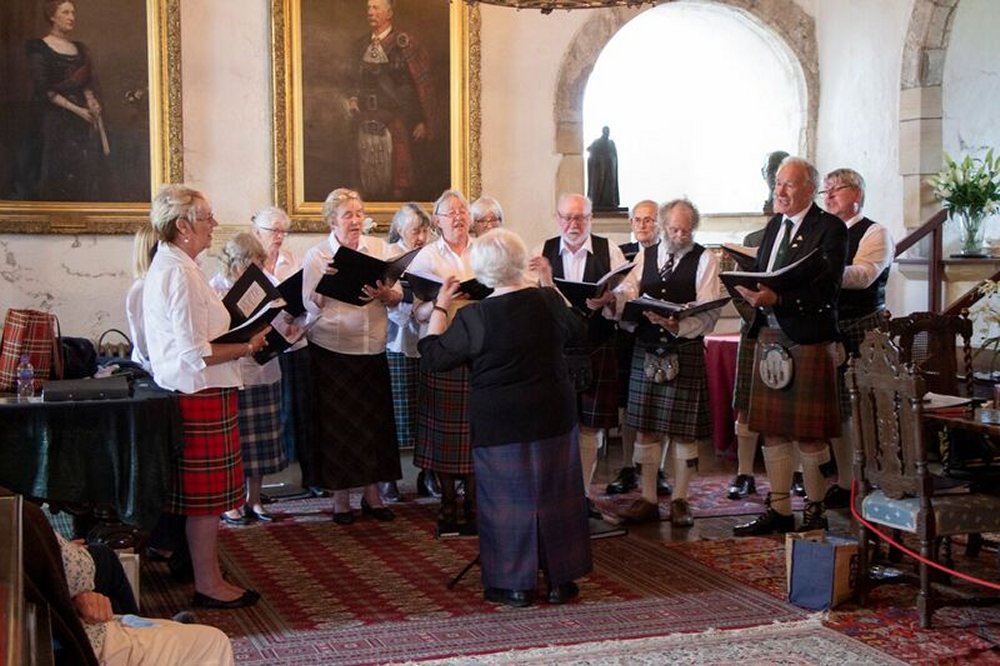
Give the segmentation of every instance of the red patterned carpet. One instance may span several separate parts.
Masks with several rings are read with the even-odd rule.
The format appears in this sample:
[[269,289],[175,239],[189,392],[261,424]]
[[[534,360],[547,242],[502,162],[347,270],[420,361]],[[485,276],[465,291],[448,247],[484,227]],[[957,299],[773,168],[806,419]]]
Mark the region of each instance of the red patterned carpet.
[[[739,627],[805,618],[807,613],[696,562],[684,552],[630,536],[593,541],[596,572],[581,582],[581,600],[564,606],[539,605],[519,611],[484,603],[477,569],[473,569],[452,591],[444,586],[477,553],[477,539],[436,539],[433,535],[435,505],[412,502],[394,506],[398,520],[387,524],[364,519],[349,527],[336,526],[317,508],[329,508],[329,499],[282,502],[274,507],[306,514],[280,523],[223,529],[223,563],[232,578],[260,590],[264,599],[254,608],[236,611],[199,612],[202,621],[218,626],[231,636],[239,663],[278,664],[338,664],[398,661],[531,647]],[[193,586],[175,584],[165,577],[165,565],[146,563],[143,574],[143,612],[167,616],[185,607]]]
[[[845,604],[832,611],[824,621],[825,625],[912,664],[1000,664],[1000,608],[944,608],[934,613],[934,630],[920,629],[915,606],[916,588],[909,585],[885,585],[875,589],[865,609],[853,604]],[[785,597],[784,541],[774,538],[724,539],[668,544],[667,549],[699,562],[780,599]],[[974,565],[984,569],[987,578],[996,578],[996,554],[984,551]],[[968,570],[968,561],[961,565]]]

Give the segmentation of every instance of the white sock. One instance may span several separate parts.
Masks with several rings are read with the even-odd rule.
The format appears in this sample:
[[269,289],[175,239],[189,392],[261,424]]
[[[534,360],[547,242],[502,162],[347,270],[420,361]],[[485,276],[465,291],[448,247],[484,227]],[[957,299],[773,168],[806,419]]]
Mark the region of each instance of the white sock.
[[799,458],[802,463],[804,484],[808,501],[815,502],[822,501],[825,495],[827,483],[819,467],[830,461],[830,454],[829,447],[825,445],[821,451],[804,451],[799,443]]
[[653,504],[657,503],[656,481],[658,468],[657,466],[661,455],[661,446],[656,435],[644,435],[638,432],[635,444],[635,462],[641,464],[640,486],[643,499]]
[[674,445],[674,450],[673,454],[675,475],[672,500],[687,499],[689,482],[696,468],[693,463],[698,460],[698,450],[699,446],[697,441],[677,441]]
[[794,468],[793,452],[795,448],[790,441],[776,444],[765,443],[763,450],[763,456],[768,479],[772,490],[771,501],[771,506],[777,513],[787,516],[792,514],[789,489]]
[[845,489],[849,490],[854,479],[853,460],[854,450],[854,446],[850,428],[851,422],[849,419],[845,424],[844,433],[841,437],[835,438],[831,441],[831,445],[836,461],[838,472],[838,478],[837,485]]
[[738,451],[738,465],[737,474],[743,474],[752,476],[754,472],[754,463],[759,435],[757,432],[751,431],[745,423],[737,422],[735,429],[737,437]]

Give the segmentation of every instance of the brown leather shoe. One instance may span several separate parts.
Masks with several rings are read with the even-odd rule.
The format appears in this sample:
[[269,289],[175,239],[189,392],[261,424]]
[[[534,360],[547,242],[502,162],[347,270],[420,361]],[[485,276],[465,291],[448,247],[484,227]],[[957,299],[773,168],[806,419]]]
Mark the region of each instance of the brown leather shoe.
[[686,499],[674,499],[671,503],[671,524],[676,527],[690,527],[694,525],[694,520],[690,513],[688,503]]
[[660,520],[658,506],[640,498],[635,500],[625,509],[618,515],[624,524],[638,524],[650,522],[656,522]]

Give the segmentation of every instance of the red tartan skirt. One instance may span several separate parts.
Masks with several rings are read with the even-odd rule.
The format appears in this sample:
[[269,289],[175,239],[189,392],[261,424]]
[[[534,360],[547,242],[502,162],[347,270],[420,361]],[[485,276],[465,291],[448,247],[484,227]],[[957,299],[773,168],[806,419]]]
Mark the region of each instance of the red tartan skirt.
[[471,449],[471,435],[468,417],[468,403],[469,391],[468,370],[463,366],[446,372],[436,373],[420,371],[417,396],[417,412],[416,435],[413,463],[418,468],[446,474],[468,474],[473,472]]
[[[760,331],[755,351],[748,425],[750,429],[766,436],[782,436],[791,439],[827,439],[840,436],[842,432],[838,394],[836,349],[834,343],[803,345],[794,343],[778,329],[765,328]],[[771,389],[765,385],[756,371],[761,361],[763,346],[776,342],[785,347],[793,359],[793,374],[791,383],[783,389]]]
[[168,512],[194,516],[215,515],[242,505],[243,473],[237,414],[238,397],[236,388],[212,388],[193,394],[181,394],[178,399],[184,430],[184,445],[180,456],[176,459],[166,508]]

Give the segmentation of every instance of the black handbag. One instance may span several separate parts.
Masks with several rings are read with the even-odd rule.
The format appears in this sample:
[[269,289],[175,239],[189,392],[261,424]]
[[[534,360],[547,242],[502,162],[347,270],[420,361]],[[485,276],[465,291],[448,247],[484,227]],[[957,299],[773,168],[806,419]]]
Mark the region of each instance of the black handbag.
[[61,337],[60,341],[62,349],[63,363],[63,379],[80,379],[94,376],[97,370],[97,353],[93,342],[87,338],[75,337]]

